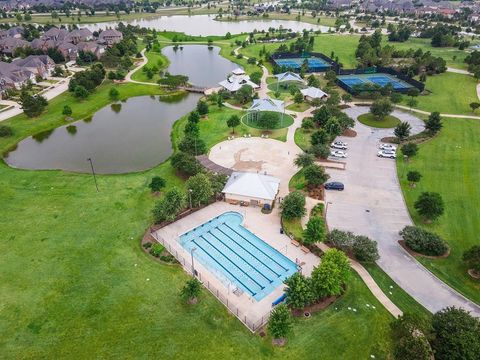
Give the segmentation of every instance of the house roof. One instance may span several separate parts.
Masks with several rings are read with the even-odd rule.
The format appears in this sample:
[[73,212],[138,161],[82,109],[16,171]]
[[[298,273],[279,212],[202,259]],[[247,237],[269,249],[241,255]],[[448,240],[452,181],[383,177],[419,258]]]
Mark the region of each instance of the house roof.
[[314,99],[321,98],[322,98],[329,95],[327,94],[320,89],[313,87],[310,87],[300,90],[303,96],[307,96]]
[[247,172],[233,172],[229,178],[222,192],[225,193],[255,198],[270,200],[274,200],[279,188],[280,179],[271,176]]
[[284,72],[286,73],[276,74],[275,77],[277,78],[278,82],[292,81],[303,82],[303,79],[298,74],[291,72]]
[[240,68],[237,68],[233,70],[232,73],[232,74],[237,75],[244,75],[245,73],[245,71],[244,70]]
[[46,65],[55,65],[54,61],[47,55],[31,55],[23,59],[17,59],[13,61],[13,65],[14,64],[20,67],[28,67],[32,68],[42,67]]
[[249,111],[265,111],[284,112],[284,101],[268,98],[265,98],[261,99],[254,99],[253,102],[252,106],[247,110]]
[[20,67],[12,63],[0,62],[0,79],[5,80],[3,81],[17,83],[23,82],[32,77],[33,73],[26,69]]
[[247,75],[232,75],[227,79],[218,83],[220,85],[231,92],[235,92],[239,90],[242,86],[247,85],[251,86],[253,88],[258,88],[259,86],[251,81],[250,82],[250,77]]

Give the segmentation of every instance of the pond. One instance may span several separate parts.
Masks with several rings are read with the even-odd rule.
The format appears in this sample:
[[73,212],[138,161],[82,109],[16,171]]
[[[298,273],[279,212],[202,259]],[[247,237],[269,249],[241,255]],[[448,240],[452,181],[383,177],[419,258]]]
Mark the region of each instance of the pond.
[[144,96],[131,98],[121,103],[108,105],[97,112],[92,118],[81,121],[27,138],[20,142],[16,148],[8,154],[5,160],[10,166],[25,169],[59,169],[77,172],[90,172],[90,165],[86,160],[91,157],[96,172],[104,174],[123,173],[146,170],[155,166],[167,159],[172,153],[172,149],[170,136],[173,123],[178,119],[194,109],[200,96],[195,94],[189,94],[172,98],[161,98],[157,96]]
[[162,53],[169,59],[170,65],[166,71],[174,75],[187,75],[191,84],[202,87],[219,87],[218,83],[226,78],[231,71],[239,67],[239,65],[219,55],[220,47],[211,47],[210,49],[205,45],[187,45],[179,47],[176,51],[171,45],[162,49]]
[[[142,19],[142,18],[129,21],[123,21],[124,24],[139,25],[139,26],[163,31],[164,30],[169,31],[182,32],[189,35],[198,36],[206,36],[211,35],[224,36],[228,31],[232,34],[249,33],[256,29],[259,31],[282,27],[297,32],[307,29],[319,30],[323,32],[327,32],[329,27],[290,20],[273,20],[263,19],[236,21],[215,21],[215,15],[196,15],[192,16],[184,15],[175,15],[173,16],[164,16]],[[93,31],[116,27],[119,22],[104,22],[106,23],[86,24],[85,26]]]

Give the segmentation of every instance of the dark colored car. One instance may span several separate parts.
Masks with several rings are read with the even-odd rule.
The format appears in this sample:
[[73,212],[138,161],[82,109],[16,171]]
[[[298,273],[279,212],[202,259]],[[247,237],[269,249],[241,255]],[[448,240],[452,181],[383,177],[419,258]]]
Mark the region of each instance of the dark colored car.
[[344,189],[344,184],[340,182],[328,182],[330,183],[326,183],[324,186],[326,190],[334,190],[343,191]]

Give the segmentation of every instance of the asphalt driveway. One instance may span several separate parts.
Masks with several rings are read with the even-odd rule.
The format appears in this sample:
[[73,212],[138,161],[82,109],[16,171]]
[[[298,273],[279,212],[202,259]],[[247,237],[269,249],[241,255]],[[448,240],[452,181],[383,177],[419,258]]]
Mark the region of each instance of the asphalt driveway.
[[[400,286],[430,311],[435,312],[447,306],[454,306],[462,307],[480,317],[480,307],[474,304],[443,283],[404,251],[398,243],[399,237],[398,233],[405,225],[412,225],[397,178],[395,160],[376,157],[381,138],[393,135],[393,129],[373,129],[357,122],[355,128],[358,135],[354,138],[339,138],[349,144],[348,158],[343,160],[347,163],[346,170],[328,169],[332,181],[342,181],[345,185],[345,192],[327,191],[326,201],[328,201],[327,221],[330,229],[336,228],[367,236],[377,241],[381,258],[378,263],[385,272]],[[411,124],[413,134],[423,130],[423,122],[411,114],[395,111],[393,115]],[[354,107],[346,110],[346,113],[355,119],[361,114],[368,112],[368,107]]]

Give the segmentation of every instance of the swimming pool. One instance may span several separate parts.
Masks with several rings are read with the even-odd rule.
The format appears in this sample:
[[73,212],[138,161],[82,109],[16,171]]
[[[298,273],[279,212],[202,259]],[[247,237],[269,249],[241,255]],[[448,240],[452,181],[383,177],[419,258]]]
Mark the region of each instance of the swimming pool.
[[296,264],[278,251],[269,245],[247,229],[242,226],[243,216],[237,212],[226,212],[193,229],[180,236],[180,243],[185,250],[193,254],[195,260],[202,264],[226,285],[232,284],[231,290],[239,289],[259,301],[269,294],[276,288],[282,284],[284,280],[296,272],[298,268]]

